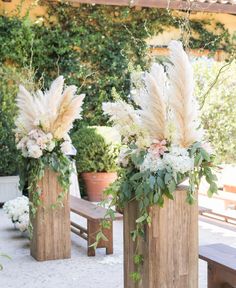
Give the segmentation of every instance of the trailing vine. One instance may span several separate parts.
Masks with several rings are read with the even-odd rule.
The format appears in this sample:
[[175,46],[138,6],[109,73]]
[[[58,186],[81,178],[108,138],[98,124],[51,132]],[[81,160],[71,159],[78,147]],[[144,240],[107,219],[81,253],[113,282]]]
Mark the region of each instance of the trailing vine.
[[[70,185],[70,176],[73,171],[72,161],[66,156],[62,152],[60,148],[60,143],[58,143],[52,152],[48,152],[44,153],[44,155],[37,159],[31,158],[22,158],[20,173],[20,189],[24,189],[26,186],[28,191],[30,200],[30,208],[31,220],[35,217],[38,207],[42,207],[45,209],[55,209],[63,205],[63,201],[66,194],[68,193]],[[62,190],[57,196],[56,202],[51,204],[49,208],[44,205],[44,197],[42,189],[40,187],[40,183],[47,169],[57,173],[58,184],[59,183]],[[29,228],[30,236],[32,236],[33,229],[32,227],[32,223],[30,223]]]

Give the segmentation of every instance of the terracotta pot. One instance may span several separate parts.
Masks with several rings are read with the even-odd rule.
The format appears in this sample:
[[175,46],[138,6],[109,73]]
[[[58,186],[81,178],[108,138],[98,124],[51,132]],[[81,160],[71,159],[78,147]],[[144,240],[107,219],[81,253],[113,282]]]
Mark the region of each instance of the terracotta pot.
[[236,185],[224,185],[223,189],[225,193],[226,192],[236,193]]
[[104,199],[103,192],[109,185],[117,179],[117,173],[115,172],[110,173],[104,172],[97,172],[99,173],[91,172],[85,172],[87,173],[82,173],[82,177],[85,183],[86,189],[88,196],[89,201],[96,202],[98,202]]

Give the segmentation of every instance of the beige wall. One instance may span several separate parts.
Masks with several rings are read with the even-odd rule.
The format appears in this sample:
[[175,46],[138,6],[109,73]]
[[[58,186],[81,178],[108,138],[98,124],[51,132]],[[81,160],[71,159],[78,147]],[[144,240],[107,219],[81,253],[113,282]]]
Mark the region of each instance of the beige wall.
[[[231,15],[216,13],[192,13],[190,19],[204,19],[209,20],[213,23],[216,22],[220,22],[224,24],[231,34],[236,33],[236,15]],[[152,45],[168,45],[169,41],[173,39],[177,39],[180,37],[181,33],[180,29],[176,29],[170,28],[172,29],[168,29],[161,34],[149,40],[148,43]],[[185,15],[183,14],[177,13],[179,14],[177,15]]]
[[24,4],[19,4],[22,2],[19,0],[13,0],[10,2],[4,2],[1,0],[0,1],[0,14],[4,14],[11,15],[16,13],[17,7],[17,6],[22,5],[22,10],[21,8],[20,10],[23,17],[28,9],[30,8],[30,14],[32,19],[35,19],[45,14],[45,9],[37,4],[38,1],[34,0],[36,1],[24,0],[23,3]]
[[[232,15],[213,13],[215,14],[205,13],[200,13],[192,12],[191,19],[206,19],[212,21],[219,21],[226,25],[224,26],[229,29],[230,33],[236,32],[236,15]],[[154,45],[168,45],[171,39],[178,39],[181,33],[180,29],[176,29],[170,28],[172,29],[167,29],[164,33],[160,34],[156,37],[149,39],[148,43]],[[41,16],[45,14],[45,9],[38,5],[36,1],[24,0],[22,7],[22,14],[24,14],[29,7],[31,7],[30,12],[31,18],[35,20]],[[19,0],[13,0],[10,2],[3,2],[0,0],[0,13],[12,14],[21,1]],[[177,15],[185,15],[180,12],[176,12]]]

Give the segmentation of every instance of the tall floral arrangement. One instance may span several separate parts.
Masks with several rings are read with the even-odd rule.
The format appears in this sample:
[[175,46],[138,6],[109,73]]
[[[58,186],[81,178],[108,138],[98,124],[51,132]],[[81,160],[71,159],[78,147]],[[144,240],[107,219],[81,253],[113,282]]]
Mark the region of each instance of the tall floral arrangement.
[[84,95],[76,95],[76,86],[68,86],[64,88],[64,78],[60,76],[52,82],[50,89],[44,92],[40,90],[31,93],[22,86],[19,87],[19,92],[16,99],[19,112],[16,121],[16,136],[17,148],[21,151],[24,161],[20,177],[20,183],[23,188],[27,183],[28,191],[32,194],[30,206],[32,213],[35,213],[38,206],[43,204],[41,191],[38,185],[44,174],[45,169],[48,168],[58,173],[58,179],[63,191],[58,197],[57,204],[61,202],[65,193],[68,192],[70,175],[72,171],[72,165],[70,160],[67,156],[72,152],[71,141],[68,133],[71,128],[74,120],[81,118],[81,107],[83,103]]
[[[112,205],[116,202],[121,205],[133,200],[137,200],[139,204],[139,216],[136,220],[136,228],[132,233],[133,240],[144,233],[144,225],[150,224],[151,220],[147,209],[152,205],[163,206],[165,198],[174,199],[174,194],[178,185],[185,180],[189,180],[187,200],[190,204],[194,202],[201,178],[205,177],[209,185],[209,196],[217,191],[216,178],[212,170],[214,156],[207,143],[203,142],[203,134],[198,119],[198,106],[194,96],[193,73],[191,64],[180,42],[172,40],[168,47],[170,54],[167,62],[162,65],[156,63],[152,65],[149,72],[140,73],[138,77],[132,77],[134,81],[129,104],[121,100],[111,103],[103,103],[104,113],[109,116],[111,120],[122,136],[123,146],[119,158],[121,169],[120,177],[111,190],[114,196]],[[135,263],[139,265],[142,261],[141,255],[135,255]],[[133,280],[138,280],[141,275],[137,272],[133,272]]]

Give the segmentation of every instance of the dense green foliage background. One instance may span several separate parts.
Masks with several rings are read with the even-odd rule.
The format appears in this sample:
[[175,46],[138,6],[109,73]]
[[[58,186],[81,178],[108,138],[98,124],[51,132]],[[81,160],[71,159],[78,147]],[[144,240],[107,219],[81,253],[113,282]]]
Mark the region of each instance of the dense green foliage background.
[[[176,27],[182,26],[184,20],[180,17],[173,17],[166,9],[147,9],[137,10],[127,7],[121,7],[93,5],[81,5],[77,7],[72,7],[67,4],[60,3],[54,4],[45,1],[41,3],[47,7],[49,13],[32,22],[28,16],[20,17],[18,13],[10,17],[0,16],[0,64],[15,69],[20,73],[13,85],[7,82],[8,77],[7,73],[1,75],[0,95],[1,107],[8,97],[11,103],[8,108],[11,113],[1,108],[1,134],[6,136],[2,140],[8,156],[0,160],[0,174],[12,174],[16,169],[15,165],[16,153],[13,143],[13,117],[15,113],[14,99],[17,92],[17,85],[20,81],[22,69],[34,70],[36,82],[40,80],[44,87],[48,87],[50,81],[60,74],[65,76],[67,84],[76,84],[79,88],[79,92],[86,93],[83,117],[83,123],[91,125],[105,125],[107,120],[102,114],[101,103],[112,99],[112,91],[114,87],[121,97],[125,98],[129,95],[130,83],[130,68],[139,65],[141,69],[146,69],[151,59],[147,52],[149,48],[145,40],[150,37],[162,32],[168,27]],[[231,50],[230,35],[221,23],[216,23],[212,20],[206,21],[195,20],[189,22],[190,35],[189,42],[189,47],[209,49],[214,52],[219,49]],[[78,129],[77,123],[74,128],[75,134]]]

